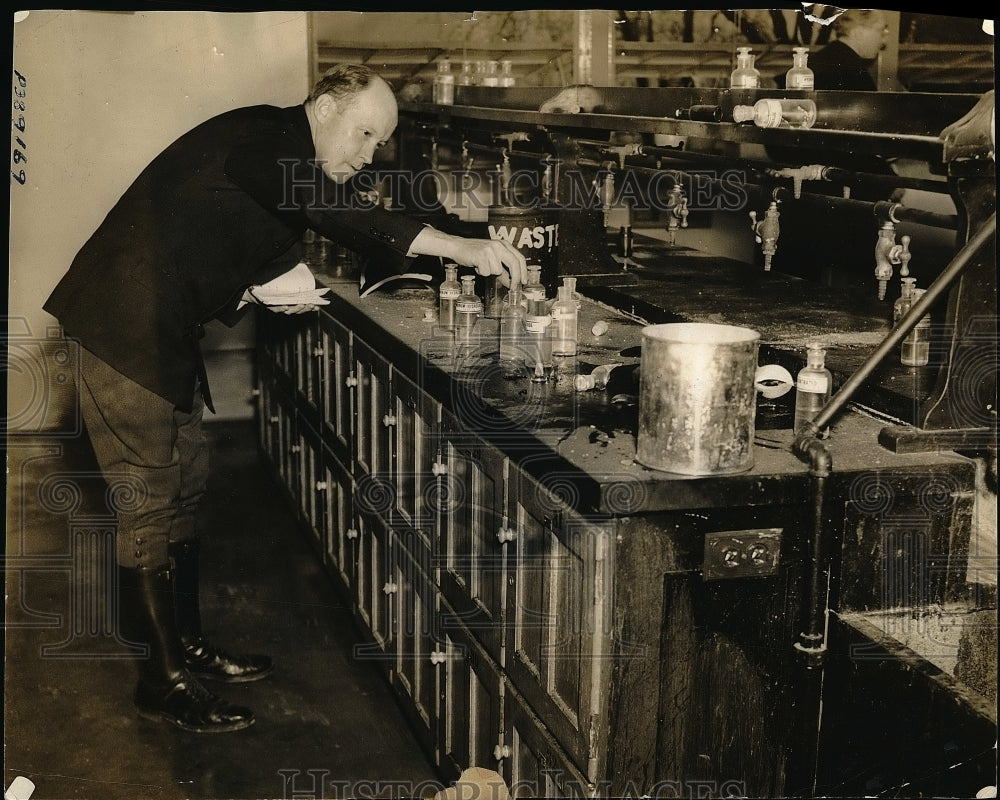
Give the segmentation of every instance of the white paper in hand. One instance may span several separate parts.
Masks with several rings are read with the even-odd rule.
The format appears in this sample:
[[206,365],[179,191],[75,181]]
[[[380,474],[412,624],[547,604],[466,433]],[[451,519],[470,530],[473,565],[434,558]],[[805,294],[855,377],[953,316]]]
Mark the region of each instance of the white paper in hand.
[[328,288],[317,288],[315,279],[305,262],[299,262],[293,269],[262,285],[250,286],[250,292],[260,303],[273,306],[306,305],[326,305],[330,301],[322,296],[329,292]]

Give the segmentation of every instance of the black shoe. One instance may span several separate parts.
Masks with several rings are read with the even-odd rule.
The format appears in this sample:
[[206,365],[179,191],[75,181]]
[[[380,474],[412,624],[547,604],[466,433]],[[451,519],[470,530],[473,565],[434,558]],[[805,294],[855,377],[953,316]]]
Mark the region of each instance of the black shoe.
[[258,680],[270,674],[273,670],[272,660],[266,655],[232,655],[208,643],[202,633],[199,594],[199,577],[200,541],[196,539],[170,543],[169,550],[175,573],[174,593],[177,622],[184,653],[185,665],[189,671],[201,678],[231,683],[249,682]]
[[250,682],[264,678],[273,671],[273,662],[267,655],[233,655],[215,647],[202,638],[195,642],[183,641],[185,665],[192,674],[201,678],[230,683]]
[[164,720],[184,730],[199,733],[232,732],[250,727],[256,719],[249,708],[232,705],[208,691],[197,679],[188,676],[165,690],[158,691],[140,682],[135,695],[135,704],[140,716],[154,720]]

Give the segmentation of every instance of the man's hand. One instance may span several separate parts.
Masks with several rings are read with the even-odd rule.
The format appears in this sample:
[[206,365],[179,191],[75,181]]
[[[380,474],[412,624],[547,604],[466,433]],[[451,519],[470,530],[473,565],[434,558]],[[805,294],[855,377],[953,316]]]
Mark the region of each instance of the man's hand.
[[319,305],[304,304],[299,305],[265,305],[264,307],[273,312],[285,314],[298,314],[311,312],[319,309]]
[[443,233],[431,227],[425,227],[412,242],[409,251],[411,255],[425,255],[438,256],[464,266],[474,267],[477,273],[483,276],[497,275],[501,277],[501,283],[507,286],[511,284],[522,285],[527,282],[526,262],[524,257],[511,243],[501,240],[466,238]]

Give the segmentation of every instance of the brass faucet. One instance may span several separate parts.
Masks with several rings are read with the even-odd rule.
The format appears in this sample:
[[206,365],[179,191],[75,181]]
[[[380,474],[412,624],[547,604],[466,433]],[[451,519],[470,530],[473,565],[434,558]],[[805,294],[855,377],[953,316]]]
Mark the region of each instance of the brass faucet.
[[675,245],[678,228],[687,228],[689,211],[687,198],[680,183],[674,183],[667,200],[666,209],[668,223],[667,226],[668,242],[671,246]]
[[780,233],[778,205],[776,201],[772,201],[766,211],[762,220],[758,221],[757,212],[753,211],[748,212],[751,219],[751,229],[755,235],[755,241],[762,245],[762,250],[764,257],[764,271],[770,271],[772,258],[777,248],[777,241]]
[[904,277],[909,274],[908,264],[911,258],[909,247],[911,237],[907,235],[902,236],[898,244],[895,239],[896,229],[892,220],[886,220],[879,229],[875,247],[875,276],[878,282],[878,300],[885,299],[887,283],[893,277],[893,265],[900,265],[900,275]]

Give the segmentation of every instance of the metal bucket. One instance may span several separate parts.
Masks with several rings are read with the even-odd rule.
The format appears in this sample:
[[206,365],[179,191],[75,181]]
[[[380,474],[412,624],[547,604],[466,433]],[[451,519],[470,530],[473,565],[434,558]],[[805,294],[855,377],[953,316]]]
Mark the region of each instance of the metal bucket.
[[752,468],[755,425],[756,395],[754,383],[760,334],[752,329],[726,325],[695,323],[649,325],[642,330],[637,461],[647,467],[687,475],[717,475],[743,472]]

